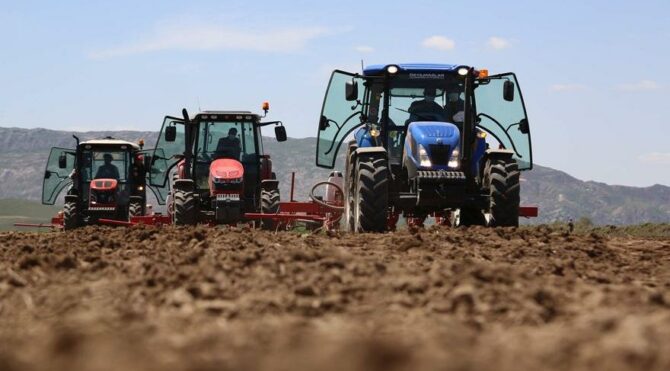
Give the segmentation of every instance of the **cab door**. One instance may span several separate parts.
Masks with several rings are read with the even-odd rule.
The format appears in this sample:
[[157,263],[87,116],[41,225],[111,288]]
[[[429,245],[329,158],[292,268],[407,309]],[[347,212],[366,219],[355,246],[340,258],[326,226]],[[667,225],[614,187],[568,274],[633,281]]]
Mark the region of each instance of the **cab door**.
[[[152,159],[156,149],[148,149],[137,152],[145,159],[145,161],[142,167],[144,171],[144,175],[145,179],[144,183],[151,192],[155,197],[158,204],[163,205],[165,204],[169,187],[165,187],[161,188],[153,185],[151,185],[151,180],[150,178],[152,174]],[[148,195],[148,191],[144,193]]]
[[175,117],[165,116],[164,121],[152,155],[151,164],[148,176],[150,185],[160,189],[167,196],[169,175],[171,171],[180,160],[186,148],[185,127],[183,120]]
[[365,91],[365,79],[360,76],[343,71],[335,70],[332,74],[325,96],[320,117],[316,154],[316,162],[317,166],[331,169],[334,168],[337,154],[343,140],[355,129],[363,124],[363,106]]
[[512,73],[505,73],[478,80],[475,89],[475,98],[478,122],[477,126],[487,132],[506,148],[513,151],[513,156],[518,163],[520,170],[528,170],[532,168],[533,161],[529,123],[523,98],[516,76]]
[[75,168],[76,154],[75,150],[55,147],[50,151],[44,175],[42,194],[42,203],[46,205],[53,205],[63,189],[72,184],[71,174]]

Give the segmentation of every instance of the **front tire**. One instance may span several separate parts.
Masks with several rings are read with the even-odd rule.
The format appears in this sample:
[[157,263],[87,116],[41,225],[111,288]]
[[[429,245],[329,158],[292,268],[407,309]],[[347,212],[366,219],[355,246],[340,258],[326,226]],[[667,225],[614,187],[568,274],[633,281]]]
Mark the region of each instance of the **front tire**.
[[128,220],[129,220],[133,217],[137,216],[141,216],[143,215],[142,211],[142,207],[141,203],[136,202],[132,202],[129,204],[128,213]]
[[192,192],[180,190],[174,190],[174,208],[173,221],[175,225],[196,225],[196,201],[194,193]]
[[72,230],[79,227],[79,214],[77,204],[76,202],[66,202],[64,206],[63,215],[63,227],[65,231]]
[[490,194],[490,209],[491,219],[489,224],[492,226],[511,227],[509,226],[519,226],[520,183],[520,174],[517,162],[512,159],[504,159],[490,162],[487,167],[487,175],[486,179]]
[[[265,190],[261,190],[261,213],[268,214],[276,214],[279,212],[280,202],[280,194],[279,189],[271,189],[267,190],[263,189]],[[266,230],[273,230],[276,228],[276,224],[274,220],[270,219],[261,219],[260,223],[261,229]]]
[[389,183],[389,171],[386,159],[379,156],[361,156],[356,163],[355,180],[355,188],[356,187],[354,207],[355,223],[355,232],[383,232],[387,230]]

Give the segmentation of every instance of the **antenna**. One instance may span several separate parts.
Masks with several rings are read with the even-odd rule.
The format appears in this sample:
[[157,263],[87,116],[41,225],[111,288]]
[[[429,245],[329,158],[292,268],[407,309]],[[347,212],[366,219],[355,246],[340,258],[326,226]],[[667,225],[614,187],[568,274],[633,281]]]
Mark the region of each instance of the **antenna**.
[[201,106],[199,98],[199,96],[197,97],[198,107],[198,111],[201,112],[202,112]]
[[365,60],[361,59],[361,73],[365,72],[364,71],[364,61]]

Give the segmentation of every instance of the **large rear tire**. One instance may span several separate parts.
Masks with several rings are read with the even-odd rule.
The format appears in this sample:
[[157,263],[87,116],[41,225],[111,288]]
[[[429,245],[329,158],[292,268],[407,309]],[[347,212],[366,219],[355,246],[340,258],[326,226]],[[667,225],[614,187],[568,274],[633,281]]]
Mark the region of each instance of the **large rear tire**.
[[196,225],[196,201],[194,193],[192,192],[181,190],[174,190],[174,208],[173,221],[175,225]]
[[77,204],[76,202],[66,202],[64,206],[63,215],[63,226],[65,231],[72,230],[80,226],[79,219],[79,214]]
[[371,156],[361,155],[356,162],[355,181],[356,192],[355,193],[354,211],[355,219],[354,224],[355,228],[355,232],[383,232],[387,230],[389,190],[389,173],[387,160],[380,156]]
[[520,173],[516,161],[512,159],[506,159],[488,162],[486,178],[490,194],[490,211],[491,217],[489,225],[506,227],[519,225],[520,184]]
[[[261,213],[268,214],[276,214],[279,212],[280,202],[280,194],[279,189],[262,189],[261,192]],[[261,229],[266,230],[274,230],[276,227],[276,223],[271,219],[261,219],[260,223]]]

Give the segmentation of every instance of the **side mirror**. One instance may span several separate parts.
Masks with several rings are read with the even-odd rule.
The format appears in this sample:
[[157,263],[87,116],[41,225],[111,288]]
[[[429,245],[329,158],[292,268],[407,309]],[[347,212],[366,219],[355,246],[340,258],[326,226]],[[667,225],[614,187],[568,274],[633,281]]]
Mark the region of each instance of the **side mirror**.
[[519,126],[518,128],[520,132],[524,134],[528,134],[529,132],[529,125],[528,120],[524,118],[519,122]]
[[176,126],[169,126],[165,128],[164,138],[166,142],[174,142],[176,139],[177,130]]
[[354,101],[358,99],[358,84],[356,81],[352,80],[351,81],[347,81],[345,84],[345,99],[348,101]]
[[322,115],[320,118],[319,126],[319,130],[322,131],[326,130],[330,125],[329,122],[328,118],[326,116]]
[[60,169],[66,169],[67,167],[67,160],[66,155],[65,153],[61,153],[58,159],[58,165]]
[[503,89],[503,97],[505,101],[511,102],[514,100],[515,90],[515,84],[511,81],[507,80],[504,82]]
[[281,125],[279,126],[275,126],[274,131],[275,131],[275,135],[278,142],[283,142],[287,140],[287,136],[285,127]]

